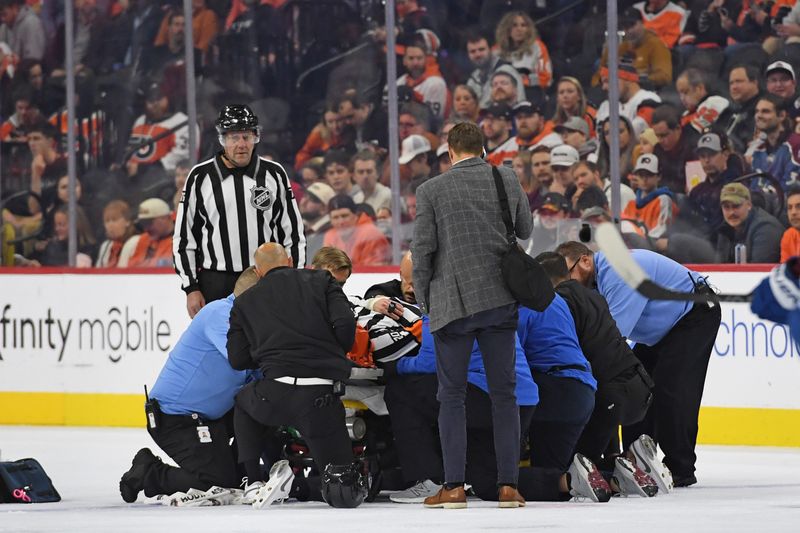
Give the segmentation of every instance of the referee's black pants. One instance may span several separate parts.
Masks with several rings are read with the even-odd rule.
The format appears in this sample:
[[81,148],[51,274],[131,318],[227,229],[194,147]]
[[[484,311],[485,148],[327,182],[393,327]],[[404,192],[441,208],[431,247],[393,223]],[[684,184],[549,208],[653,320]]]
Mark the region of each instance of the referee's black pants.
[[[618,430],[620,425],[630,425],[640,422],[645,416],[652,399],[652,381],[642,365],[637,364],[622,372],[606,383],[599,383],[595,396],[594,410],[577,443],[576,450],[594,462],[599,468],[613,471],[614,467],[613,463],[614,457],[605,457],[605,462],[601,459]],[[617,440],[616,447],[620,445]]]
[[[161,413],[158,418],[159,426],[153,430],[148,427],[148,431],[157,445],[180,466],[175,467],[159,462],[153,463],[145,475],[143,481],[145,496],[151,497],[160,494],[172,494],[176,492],[185,492],[192,488],[206,491],[213,485],[229,488],[234,488],[240,485],[242,476],[237,466],[236,451],[230,444],[230,440],[233,435],[233,409],[217,420],[202,420],[194,419],[189,415],[172,415]],[[199,425],[208,426],[211,437],[211,442],[200,443],[197,429]]]
[[705,304],[696,303],[691,311],[676,324],[663,339],[653,346],[638,344],[634,347],[634,352],[655,382],[653,402],[643,421],[634,425],[623,427],[623,443],[626,448],[642,434],[649,434],[658,442],[665,454],[664,461],[676,479],[692,475],[695,470],[696,455],[695,451],[698,429],[698,417],[708,365],[721,320],[720,306],[709,307]]
[[201,270],[198,275],[198,280],[201,292],[206,302],[207,303],[228,297],[232,293],[237,280],[242,272],[229,272]]
[[310,385],[306,386],[287,384],[265,378],[247,385],[237,394],[234,421],[240,464],[259,459],[277,426],[291,426],[298,430],[306,443],[320,473],[328,464],[347,465],[353,462],[352,444],[347,433],[344,407],[339,397],[334,395],[332,385]]

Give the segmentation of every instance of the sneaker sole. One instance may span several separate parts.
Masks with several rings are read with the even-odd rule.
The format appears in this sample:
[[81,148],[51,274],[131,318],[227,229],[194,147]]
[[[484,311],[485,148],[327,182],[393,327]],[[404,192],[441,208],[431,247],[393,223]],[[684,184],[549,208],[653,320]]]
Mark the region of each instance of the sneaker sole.
[[423,503],[426,497],[412,498],[393,498],[391,495],[389,498],[391,502],[401,504],[419,504]]
[[[603,489],[601,490],[600,495],[592,488],[590,482],[587,481],[588,485],[588,491],[590,495],[588,498],[595,503],[606,503],[611,500],[612,491]],[[593,469],[590,466],[590,461],[585,457],[576,453],[578,462],[580,468],[584,470],[588,473],[592,473]]]
[[[672,475],[667,467],[658,461],[657,449],[652,449],[641,440],[637,440],[631,445],[631,449],[636,459],[636,464],[655,481],[659,489],[665,493],[670,493],[673,489]],[[654,443],[651,439],[648,443]]]
[[288,483],[290,489],[295,476],[292,472],[290,476],[284,479],[280,480],[273,486],[268,483],[266,486],[259,490],[252,504],[253,507],[258,509],[266,507],[279,500],[281,501],[289,497],[289,490],[286,488]]
[[620,462],[618,459],[615,465],[615,470],[613,478],[620,488],[620,493],[622,496],[637,495],[643,497],[652,497],[656,495],[658,491],[658,485],[649,485],[645,487],[641,486],[635,479],[635,472],[633,472],[626,466],[620,466]]

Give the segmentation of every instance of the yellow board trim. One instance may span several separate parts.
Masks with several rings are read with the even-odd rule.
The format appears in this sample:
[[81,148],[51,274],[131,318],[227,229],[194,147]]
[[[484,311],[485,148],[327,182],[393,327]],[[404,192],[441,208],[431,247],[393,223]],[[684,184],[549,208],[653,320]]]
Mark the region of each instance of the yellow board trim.
[[[54,425],[87,426],[144,427],[145,423],[143,408],[143,394],[53,393],[0,392],[0,425]],[[698,443],[705,444],[800,447],[800,410],[778,409],[703,407],[700,412]]]

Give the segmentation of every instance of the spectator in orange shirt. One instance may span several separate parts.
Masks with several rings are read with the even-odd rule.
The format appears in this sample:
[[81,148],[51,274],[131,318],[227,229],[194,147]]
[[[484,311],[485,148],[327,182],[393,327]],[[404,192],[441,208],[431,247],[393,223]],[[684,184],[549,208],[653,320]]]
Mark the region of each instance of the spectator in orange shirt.
[[137,245],[127,264],[123,264],[123,260],[119,260],[119,267],[168,267],[173,265],[173,251],[172,238],[174,230],[174,223],[171,210],[167,202],[159,198],[151,198],[142,202],[139,207],[137,222],[144,231],[139,238]]
[[637,220],[645,226],[650,237],[656,239],[666,236],[667,231],[677,213],[677,208],[671,192],[668,187],[659,187],[661,176],[658,157],[653,154],[644,154],[638,158],[633,171],[639,186],[636,192],[636,199],[629,202],[622,214],[623,218]]
[[[217,16],[214,11],[208,8],[205,0],[192,0],[192,27],[194,47],[205,54],[219,30],[219,21]],[[163,19],[157,35],[154,41],[153,46],[159,46],[168,44],[169,24],[169,13]]]
[[389,243],[385,235],[380,231],[366,214],[356,215],[356,204],[351,197],[345,194],[339,194],[329,201],[329,210],[332,228],[326,232],[323,245],[336,247],[344,251],[351,259],[354,266],[370,266],[387,264],[389,259]]
[[329,150],[339,145],[343,124],[339,118],[338,107],[332,104],[329,105],[321,118],[320,123],[315,126],[309,134],[304,144],[295,156],[295,169],[300,170],[306,162],[316,156],[322,155]]
[[787,216],[790,226],[783,234],[780,245],[781,253],[780,262],[783,263],[793,256],[800,255],[800,187],[796,186],[791,186],[786,193],[786,202]]

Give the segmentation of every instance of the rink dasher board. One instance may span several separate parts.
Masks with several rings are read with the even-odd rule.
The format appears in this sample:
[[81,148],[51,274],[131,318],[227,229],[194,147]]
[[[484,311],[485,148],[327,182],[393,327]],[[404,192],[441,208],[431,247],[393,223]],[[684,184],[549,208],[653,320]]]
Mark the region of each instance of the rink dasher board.
[[[176,275],[164,272],[121,274],[95,271],[33,273],[16,271],[0,274],[0,424],[38,424],[114,426],[143,426],[142,384],[152,384],[166,358],[189,322]],[[722,322],[710,363],[700,418],[700,442],[714,444],[800,446],[800,348],[791,341],[786,327],[756,318],[745,303],[722,305]],[[766,274],[767,268],[749,266],[746,271],[702,271],[720,291],[733,294],[749,292]],[[378,273],[355,273],[344,288],[347,294],[362,294],[369,286],[397,277],[390,268]]]

